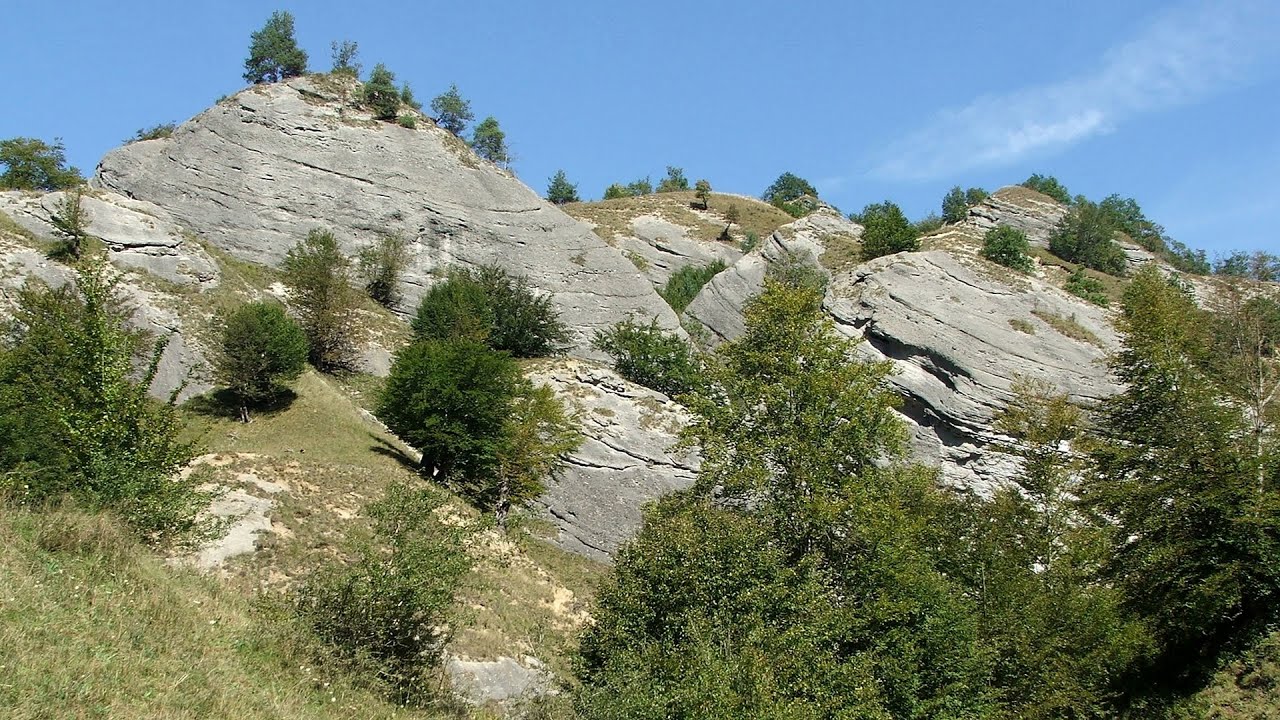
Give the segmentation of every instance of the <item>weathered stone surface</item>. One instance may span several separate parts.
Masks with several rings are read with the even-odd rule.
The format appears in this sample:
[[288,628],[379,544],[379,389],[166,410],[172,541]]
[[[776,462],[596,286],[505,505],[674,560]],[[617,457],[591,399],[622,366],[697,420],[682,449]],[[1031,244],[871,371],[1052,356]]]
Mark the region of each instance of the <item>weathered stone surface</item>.
[[642,506],[663,495],[692,485],[699,462],[692,453],[675,453],[672,448],[686,419],[682,408],[662,394],[625,381],[610,369],[576,359],[540,363],[526,373],[534,382],[548,385],[577,411],[585,441],[570,457],[560,477],[552,479],[538,502],[559,528],[559,543],[567,549],[604,561],[640,527]]
[[861,236],[863,228],[832,209],[824,207],[813,213],[784,226],[762,242],[759,248],[743,257],[736,263],[713,278],[686,309],[684,315],[706,329],[713,344],[739,336],[744,330],[741,310],[747,300],[761,289],[769,265],[786,260],[808,264],[823,273],[830,274],[827,264],[832,264],[830,253],[847,252]]
[[[179,401],[210,390],[205,349],[185,335],[183,321],[174,309],[174,301],[141,286],[136,279],[126,275],[119,286],[120,294],[134,310],[131,321],[134,327],[153,333],[156,337],[169,339],[160,360],[150,391],[157,398],[166,399],[177,389]],[[9,317],[16,292],[31,278],[55,287],[71,282],[75,273],[66,265],[49,259],[46,255],[15,239],[0,233],[0,317]]]
[[1010,186],[997,190],[976,206],[969,209],[968,216],[961,224],[973,226],[978,232],[979,237],[988,230],[1000,225],[1006,225],[1020,230],[1026,234],[1031,244],[1047,248],[1048,239],[1058,222],[1067,212],[1067,207],[1040,193],[1021,186]]
[[527,276],[538,288],[551,293],[565,321],[578,332],[575,353],[596,356],[589,346],[592,333],[628,316],[657,317],[662,327],[678,329],[676,316],[621,253],[522,184],[513,174],[476,158],[462,142],[423,118],[417,130],[377,121],[344,100],[351,88],[324,76],[251,87],[181,125],[170,138],[129,144],[106,155],[91,182],[97,186],[160,205],[175,223],[194,231],[205,241],[243,259],[274,265],[313,227],[331,228],[351,255],[384,233],[399,233],[410,240],[411,263],[402,282],[406,308],[412,308],[441,271],[453,264],[495,263]]
[[445,668],[454,692],[465,701],[473,705],[483,705],[492,703],[505,706],[514,706],[523,701],[533,700],[554,693],[555,685],[552,676],[535,658],[527,657],[521,661],[505,656],[492,660],[471,660],[448,654],[445,660]]
[[616,246],[642,260],[640,270],[656,288],[663,288],[674,273],[687,266],[705,266],[719,260],[730,266],[743,255],[735,246],[723,242],[702,240],[692,236],[688,228],[653,215],[643,215],[634,219],[631,224],[633,235],[614,239]]
[[[111,261],[119,267],[140,269],[175,284],[209,286],[216,284],[218,277],[217,265],[199,245],[187,236],[175,224],[162,218],[164,212],[156,206],[114,193],[100,191],[83,195],[81,202],[87,221],[86,232],[105,243]],[[49,220],[67,194],[58,192],[37,195],[17,192],[0,192],[0,210],[11,216],[21,226],[40,237],[54,238],[58,235]]]
[[[870,358],[891,360],[899,372],[891,379],[904,398],[903,411],[915,426],[917,458],[940,462],[946,481],[983,490],[1010,480],[1017,463],[990,450],[987,443],[1003,439],[991,428],[994,418],[1012,396],[1010,387],[1018,376],[1045,380],[1080,403],[1094,403],[1118,391],[1105,370],[1106,353],[1118,343],[1105,311],[1030,277],[1012,285],[978,271],[945,252],[899,254],[876,260],[834,278],[824,303],[842,333],[867,340],[858,347]],[[1067,336],[1055,323],[1076,334],[1093,336],[1089,341]]]

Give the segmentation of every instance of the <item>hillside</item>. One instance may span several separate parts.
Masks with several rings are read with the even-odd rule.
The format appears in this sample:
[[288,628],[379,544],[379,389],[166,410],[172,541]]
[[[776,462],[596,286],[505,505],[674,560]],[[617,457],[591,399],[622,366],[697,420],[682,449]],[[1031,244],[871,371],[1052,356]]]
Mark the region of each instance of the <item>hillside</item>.
[[[55,705],[76,717],[495,717],[533,698],[540,716],[559,717],[581,678],[574,664],[581,635],[594,626],[597,591],[655,501],[693,486],[714,456],[677,444],[697,405],[624,379],[591,342],[597,333],[634,318],[710,353],[747,333],[744,309],[777,273],[822,279],[809,308],[841,338],[857,341],[855,353],[893,368],[885,381],[909,436],[909,460],[923,464],[945,486],[992,498],[1025,479],[1025,443],[999,429],[997,419],[1029,378],[1089,410],[1124,390],[1107,366],[1121,342],[1117,306],[1127,285],[1148,264],[1172,273],[1159,257],[1122,238],[1126,277],[1086,269],[1050,254],[1046,239],[1069,208],[1021,185],[1002,188],[968,210],[966,218],[923,235],[919,250],[861,260],[866,227],[825,205],[799,219],[749,196],[713,192],[706,208],[688,191],[555,206],[419,112],[414,127],[378,121],[357,102],[355,83],[332,75],[311,75],[252,87],[220,101],[162,138],[128,143],[104,157],[83,196],[90,245],[122,273],[132,326],[169,339],[149,392],[162,400],[176,393],[187,434],[200,451],[182,475],[220,493],[208,512],[224,522],[210,542],[157,555],[108,517],[61,508],[45,514],[6,508],[1,517],[0,669],[19,668],[16,680],[0,682],[0,706],[16,717],[42,717]],[[571,334],[565,356],[521,360],[518,374],[562,400],[582,440],[506,531],[419,468],[419,455],[373,416],[393,359],[410,341],[409,320],[422,297],[453,270],[493,264],[523,277],[548,298]],[[441,522],[468,530],[466,553],[474,565],[452,601],[459,620],[437,683],[456,692],[457,705],[410,712],[340,671],[288,619],[292,594],[320,567],[349,560],[372,539],[371,505],[400,484],[422,489],[439,501]],[[291,301],[279,271],[286,252],[311,229],[332,229],[344,255],[355,258],[383,235],[404,237],[410,258],[396,288],[404,299],[389,310],[364,296],[343,320],[358,331],[359,367],[334,376],[307,369],[283,403],[240,423],[220,396],[210,369],[228,312],[252,300]],[[56,251],[61,192],[0,191],[0,316],[8,316],[26,282],[66,285],[75,271]],[[1275,667],[1273,639],[1226,670],[1202,696],[1206,717],[1267,717]],[[1023,230],[1032,244],[1032,269],[1020,274],[981,255],[985,232],[1002,225]],[[1227,280],[1187,277],[1190,292],[1208,306],[1228,296]],[[1093,303],[1067,289],[1073,274],[1098,281],[1104,299]],[[684,305],[674,303],[669,284],[705,272]],[[1250,286],[1249,292],[1277,294],[1275,286]]]

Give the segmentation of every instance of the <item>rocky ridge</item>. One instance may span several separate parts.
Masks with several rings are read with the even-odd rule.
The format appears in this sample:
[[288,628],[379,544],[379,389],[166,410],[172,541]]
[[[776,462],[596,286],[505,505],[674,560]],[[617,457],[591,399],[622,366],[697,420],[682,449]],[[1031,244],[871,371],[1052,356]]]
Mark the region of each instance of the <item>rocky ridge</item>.
[[92,180],[93,186],[159,205],[162,217],[200,237],[203,241],[238,258],[277,266],[292,245],[313,228],[330,228],[351,257],[386,233],[409,239],[411,260],[402,280],[405,311],[415,307],[423,292],[451,266],[495,263],[529,278],[536,287],[551,294],[566,323],[578,332],[574,353],[591,357],[590,334],[631,314],[658,318],[660,325],[679,332],[676,316],[620,252],[526,187],[510,172],[477,158],[463,142],[421,116],[416,130],[378,121],[352,103],[353,84],[322,75],[251,87],[225,100],[178,127],[170,138],[131,143],[105,155]]

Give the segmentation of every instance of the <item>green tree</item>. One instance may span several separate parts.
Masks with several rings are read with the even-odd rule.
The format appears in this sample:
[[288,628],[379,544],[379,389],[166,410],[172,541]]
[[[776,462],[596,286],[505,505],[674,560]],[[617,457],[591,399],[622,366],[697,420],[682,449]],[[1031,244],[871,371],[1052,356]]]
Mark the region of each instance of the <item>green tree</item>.
[[416,100],[414,93],[410,85],[407,82],[402,85],[400,92],[401,104],[412,109],[420,112],[422,109],[422,104]]
[[386,121],[395,121],[401,105],[400,93],[396,88],[394,75],[383,63],[377,63],[373,70],[368,81],[363,84],[362,91],[364,103],[370,107],[378,119]]
[[472,485],[469,494],[482,509],[493,511],[499,525],[505,525],[506,518],[513,507],[538,497],[545,491],[545,480],[556,475],[568,454],[580,446],[582,439],[575,420],[548,386],[536,386],[524,379],[520,384],[512,400],[493,474]]
[[546,197],[548,201],[558,205],[579,201],[576,184],[570,184],[564,170],[557,170],[554,176],[550,179]]
[[408,244],[404,237],[396,233],[383,234],[374,244],[361,249],[358,258],[359,273],[365,283],[365,290],[372,299],[385,307],[392,308],[400,302],[399,284],[401,276],[409,261],[409,251]]
[[695,196],[702,204],[704,210],[709,209],[709,202],[712,191],[711,184],[706,179],[700,179],[695,184]]
[[661,193],[682,191],[686,191],[690,188],[689,183],[683,172],[682,168],[671,166],[667,166],[666,175],[658,184],[656,188],[656,193]]
[[648,176],[629,183],[626,187],[628,192],[631,196],[638,197],[653,194],[654,190],[650,178]]
[[607,200],[631,197],[632,195],[625,186],[617,183],[613,183],[606,188],[603,194],[603,199]]
[[0,188],[13,190],[48,191],[74,187],[84,182],[77,168],[66,166],[65,147],[59,138],[50,145],[36,138],[17,137],[0,141],[0,164],[6,168],[0,176]]
[[985,669],[965,600],[920,549],[941,517],[930,474],[883,463],[899,456],[906,434],[891,411],[897,400],[886,381],[890,366],[852,361],[852,342],[841,338],[821,311],[821,294],[809,287],[788,287],[767,279],[764,291],[746,306],[746,333],[723,347],[709,363],[709,382],[687,399],[693,418],[685,438],[702,450],[703,464],[692,491],[666,499],[648,513],[641,534],[619,554],[611,580],[602,588],[593,626],[582,640],[583,664],[579,708],[585,717],[982,717]]
[[89,236],[87,228],[90,220],[87,210],[83,207],[83,189],[80,185],[63,193],[62,197],[56,202],[54,210],[50,217],[50,222],[63,241],[63,245],[58,252],[75,260],[79,260]]
[[358,79],[361,73],[361,64],[357,61],[358,53],[358,43],[350,40],[344,40],[340,42],[336,41],[331,41],[331,52],[332,66],[330,71],[334,74],[343,75]]
[[983,188],[973,187],[966,190],[957,185],[951,188],[944,197],[942,203],[942,222],[950,224],[961,222],[967,217],[968,209],[982,202],[989,195]]
[[230,390],[238,402],[241,421],[250,422],[249,405],[274,401],[288,391],[288,384],[297,378],[306,367],[308,348],[306,335],[278,304],[267,302],[254,302],[240,306],[227,319],[223,328],[215,369],[218,381]]
[[340,248],[334,235],[327,230],[313,229],[305,238],[289,250],[282,266],[284,283],[288,289],[289,299],[307,336],[310,348],[310,362],[323,371],[347,370],[354,365],[359,332],[350,320],[358,301],[352,282],[350,261]]
[[690,392],[696,387],[700,377],[700,366],[696,353],[688,342],[673,333],[661,330],[655,317],[647,325],[639,324],[629,317],[605,330],[596,330],[592,346],[613,358],[613,368],[626,379],[674,397]]
[[915,230],[897,205],[890,201],[867,205],[861,213],[850,217],[863,226],[861,258],[865,261],[893,253],[919,250],[919,243]]
[[[421,452],[421,470],[428,475],[438,475],[464,489],[473,489],[491,478],[505,441],[506,424],[512,412],[512,404],[521,380],[518,364],[505,353],[494,350],[468,337],[446,340],[427,339],[415,342],[398,352],[383,391],[378,417],[403,440]],[[485,498],[472,493],[472,499],[479,501]]]
[[[1149,624],[1158,644],[1158,653],[1115,680],[1137,700],[1191,692],[1202,686],[1224,658],[1253,644],[1280,620],[1280,484],[1274,433],[1259,446],[1246,407],[1232,397],[1233,374],[1222,372],[1222,361],[1254,349],[1247,343],[1229,342],[1215,354],[1215,331],[1222,319],[1199,308],[1186,290],[1149,265],[1138,272],[1125,292],[1119,325],[1124,341],[1111,366],[1123,390],[1103,405],[1098,447],[1092,454],[1095,466],[1081,492],[1086,508],[1115,523],[1104,578],[1122,591],[1127,608]],[[1274,408],[1263,417],[1276,418]]]
[[1066,187],[1061,184],[1055,176],[1045,176],[1037,173],[1032,175],[1021,184],[1023,186],[1041,193],[1065,205],[1071,205],[1072,198]]
[[1103,307],[1109,306],[1110,300],[1101,281],[1086,274],[1083,268],[1077,268],[1068,279],[1064,286],[1065,290],[1088,301]]
[[286,11],[275,11],[261,29],[251,34],[249,54],[244,63],[244,79],[251,84],[277,82],[306,73],[308,57],[306,52],[299,48],[294,37],[294,16]]
[[510,156],[505,141],[505,134],[501,129],[497,120],[493,117],[489,116],[474,128],[471,145],[478,156],[500,166],[506,166],[510,161]]
[[148,540],[167,540],[205,527],[196,514],[209,503],[209,494],[197,489],[198,481],[176,475],[193,454],[190,445],[179,439],[184,428],[175,407],[176,389],[167,403],[156,402],[148,394],[168,339],[155,340],[127,326],[132,312],[120,294],[121,278],[101,256],[88,256],[76,267],[76,283],[55,289],[31,282],[18,293],[9,345],[0,354],[0,494],[12,501],[42,506],[69,498],[87,509],[112,509]]
[[457,137],[461,137],[468,123],[475,119],[469,102],[462,97],[456,85],[451,84],[449,89],[432,100],[431,106],[437,125],[447,130]]
[[777,206],[792,202],[804,196],[818,197],[818,192],[808,181],[789,172],[784,172],[765,190],[761,197],[764,201]]
[[1059,222],[1049,239],[1049,250],[1061,258],[1114,275],[1122,275],[1126,265],[1126,256],[1114,239],[1116,230],[1107,213],[1094,203],[1082,199],[1073,205],[1070,211]]
[[1030,272],[1034,265],[1029,255],[1030,247],[1027,237],[1021,230],[1004,225],[1000,225],[985,232],[981,255],[992,262],[1023,272]]
[[570,338],[569,330],[560,320],[549,295],[538,293],[522,276],[513,276],[497,266],[484,266],[474,269],[460,269],[452,271],[446,281],[432,286],[421,302],[412,325],[416,338],[441,340],[463,338],[486,344],[493,349],[507,352],[518,358],[544,357],[563,353]]

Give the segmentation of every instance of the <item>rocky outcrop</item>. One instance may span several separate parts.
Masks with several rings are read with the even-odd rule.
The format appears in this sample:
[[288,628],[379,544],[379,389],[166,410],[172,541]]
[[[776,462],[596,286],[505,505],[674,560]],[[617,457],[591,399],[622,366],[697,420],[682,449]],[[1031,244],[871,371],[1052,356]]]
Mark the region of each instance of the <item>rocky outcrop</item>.
[[[166,399],[176,391],[180,402],[210,389],[205,348],[186,331],[186,323],[178,311],[180,301],[151,287],[146,275],[124,274],[118,287],[123,300],[133,309],[131,325],[168,341],[161,356],[151,388],[152,395]],[[0,317],[9,315],[18,290],[31,279],[56,287],[72,282],[75,272],[66,265],[52,259],[30,238],[49,235],[49,227],[34,213],[15,211],[11,217],[27,230],[28,237],[0,231]],[[173,247],[175,253],[161,256],[160,266],[173,272],[174,280],[199,285],[216,282],[216,265],[209,261],[212,272],[196,274],[194,268],[203,268],[207,257],[183,239]],[[116,264],[131,267],[140,256],[126,251],[116,252],[115,240],[121,237],[111,228],[132,223],[146,224],[144,219],[130,215],[122,206],[102,201],[92,206],[99,218],[110,217],[102,208],[109,207],[117,219],[114,225],[92,220],[89,226],[91,233],[103,232],[107,237],[109,256]],[[14,202],[34,203],[41,208],[40,198],[15,198],[6,192],[0,198],[12,211]]]
[[1067,214],[1067,207],[1049,197],[1031,189],[1020,186],[1009,186],[997,190],[977,205],[969,209],[967,217],[961,224],[972,227],[979,238],[988,230],[1001,225],[1009,226],[1024,232],[1033,245],[1047,247],[1049,238],[1060,219]]
[[715,277],[706,285],[685,311],[684,316],[707,330],[711,344],[737,337],[743,332],[742,306],[762,288],[768,267],[785,262],[807,265],[826,275],[853,265],[863,228],[825,205],[820,210],[784,226],[761,242],[761,246]]
[[734,245],[714,240],[702,240],[693,235],[688,227],[680,225],[655,215],[646,214],[636,218],[630,224],[632,235],[614,238],[614,242],[637,266],[656,288],[664,287],[672,275],[684,267],[708,265],[718,261],[730,266],[743,255]]
[[681,407],[660,393],[625,381],[611,370],[582,360],[547,361],[529,369],[526,374],[535,382],[548,385],[576,411],[583,433],[583,444],[569,456],[563,472],[548,482],[547,489],[538,502],[559,529],[558,541],[564,548],[604,561],[640,527],[642,506],[668,493],[692,485],[699,462],[694,454],[672,450],[686,417]]
[[990,443],[1006,440],[991,428],[995,417],[1012,397],[1011,388],[1017,377],[1045,380],[1080,404],[1093,404],[1117,392],[1105,366],[1106,353],[1118,343],[1105,311],[1031,277],[1009,284],[993,273],[984,273],[944,252],[897,254],[878,259],[833,279],[824,304],[842,333],[864,340],[859,349],[869,358],[890,360],[898,371],[890,380],[904,398],[903,411],[912,426],[916,459],[940,466],[946,481],[984,491],[1013,479],[1017,462],[990,449]]
[[327,76],[313,76],[244,90],[178,127],[170,138],[131,143],[105,156],[92,182],[95,186],[161,206],[167,219],[194,232],[211,245],[246,260],[273,265],[311,228],[330,228],[352,256],[384,233],[397,233],[410,240],[411,261],[402,281],[406,308],[412,308],[428,286],[450,265],[493,263],[527,276],[535,286],[551,294],[566,323],[579,333],[574,352],[591,357],[591,333],[631,315],[658,318],[660,325],[679,332],[676,317],[622,253],[525,187],[513,174],[477,158],[462,141],[422,117],[416,130],[378,121],[349,102],[353,86]]
[[522,703],[555,694],[555,682],[553,677],[537,659],[527,656],[521,661],[505,656],[492,660],[471,660],[450,654],[446,656],[444,666],[455,694],[469,704],[477,706],[492,704],[513,709]]

